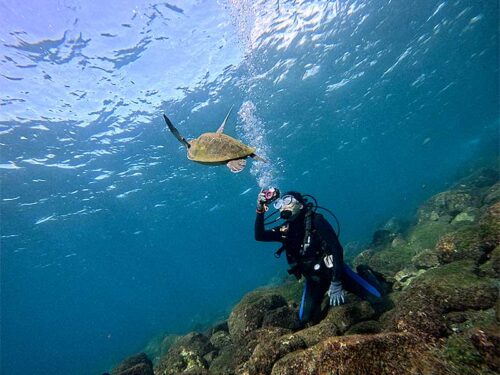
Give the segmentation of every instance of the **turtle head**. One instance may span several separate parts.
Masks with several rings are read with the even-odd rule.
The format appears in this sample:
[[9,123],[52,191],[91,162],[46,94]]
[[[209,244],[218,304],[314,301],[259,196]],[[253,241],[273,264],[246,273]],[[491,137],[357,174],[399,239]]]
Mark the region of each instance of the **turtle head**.
[[199,153],[199,148],[198,141],[197,139],[193,139],[188,141],[188,145],[186,146],[187,148],[188,158],[192,160],[197,158],[197,157]]

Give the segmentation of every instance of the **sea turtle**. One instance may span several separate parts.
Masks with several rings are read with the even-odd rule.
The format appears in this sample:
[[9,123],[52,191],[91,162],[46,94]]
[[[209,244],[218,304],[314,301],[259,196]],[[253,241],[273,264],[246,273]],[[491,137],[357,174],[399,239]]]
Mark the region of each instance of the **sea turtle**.
[[187,155],[188,159],[202,164],[211,165],[219,165],[226,164],[232,173],[237,173],[243,170],[246,164],[246,158],[251,157],[264,162],[268,162],[254,153],[255,148],[250,147],[235,139],[223,133],[227,121],[233,107],[231,107],[223,122],[215,133],[211,132],[201,134],[198,138],[187,141],[179,132],[165,114],[163,115],[166,123],[169,129],[173,134],[187,149]]

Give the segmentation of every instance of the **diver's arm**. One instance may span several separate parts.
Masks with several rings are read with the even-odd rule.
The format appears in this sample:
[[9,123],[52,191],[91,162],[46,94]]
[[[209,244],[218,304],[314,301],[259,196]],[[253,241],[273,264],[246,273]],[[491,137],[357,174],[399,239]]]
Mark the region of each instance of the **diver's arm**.
[[333,228],[327,220],[321,215],[317,214],[315,217],[315,227],[319,232],[322,240],[326,241],[327,249],[333,257],[332,278],[333,282],[341,282],[341,275],[343,267],[343,249]]
[[271,242],[275,241],[277,242],[281,241],[281,236],[278,230],[274,229],[269,230],[265,230],[264,223],[264,212],[257,211],[256,215],[255,224],[255,239],[258,241]]

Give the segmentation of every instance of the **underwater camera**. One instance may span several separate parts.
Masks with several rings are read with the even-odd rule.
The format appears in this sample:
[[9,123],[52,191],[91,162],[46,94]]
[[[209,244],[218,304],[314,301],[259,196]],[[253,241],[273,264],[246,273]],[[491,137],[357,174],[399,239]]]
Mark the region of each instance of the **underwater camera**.
[[279,198],[280,196],[280,192],[278,188],[271,187],[271,188],[263,190],[264,196],[266,200],[265,204],[266,203],[267,204]]

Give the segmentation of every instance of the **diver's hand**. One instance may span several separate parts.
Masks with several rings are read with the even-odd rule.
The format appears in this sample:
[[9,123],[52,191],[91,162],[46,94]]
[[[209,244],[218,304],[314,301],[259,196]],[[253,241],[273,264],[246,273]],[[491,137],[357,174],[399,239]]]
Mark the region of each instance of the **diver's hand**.
[[267,200],[265,196],[264,190],[260,190],[262,191],[258,194],[257,201],[257,209],[258,211],[262,211],[264,210],[264,206]]
[[342,283],[337,281],[337,282],[332,281],[330,285],[330,287],[328,291],[328,294],[330,298],[330,305],[333,306],[339,306],[344,303],[345,303],[345,292],[342,286]]

